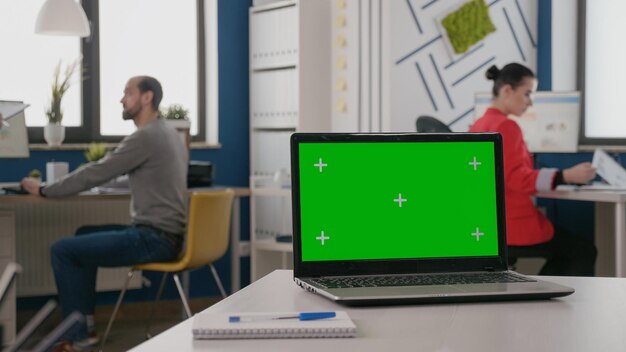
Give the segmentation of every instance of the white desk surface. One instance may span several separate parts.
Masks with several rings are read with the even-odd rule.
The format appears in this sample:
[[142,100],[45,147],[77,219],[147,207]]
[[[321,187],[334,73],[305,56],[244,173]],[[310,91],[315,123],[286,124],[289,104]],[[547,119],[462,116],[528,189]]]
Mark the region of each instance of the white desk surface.
[[543,192],[538,192],[535,197],[542,198],[587,201],[599,202],[622,203],[626,202],[626,191],[622,190],[589,190],[572,188],[571,190],[559,190]]
[[563,298],[550,300],[489,303],[475,303],[355,308],[344,307],[301,289],[292,282],[292,270],[280,270],[274,272],[209,308],[205,312],[264,311],[311,311],[346,310],[357,325],[358,334],[356,338],[336,339],[208,340],[200,341],[193,340],[191,331],[192,321],[189,319],[134,348],[134,352],[151,351],[316,351],[498,351],[626,351],[626,278],[605,278],[545,277],[549,280],[576,288],[574,294]]

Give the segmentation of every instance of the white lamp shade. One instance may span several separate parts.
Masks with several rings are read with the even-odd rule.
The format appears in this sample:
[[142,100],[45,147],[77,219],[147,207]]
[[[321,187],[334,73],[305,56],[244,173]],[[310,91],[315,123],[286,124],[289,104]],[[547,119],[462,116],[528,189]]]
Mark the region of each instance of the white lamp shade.
[[47,0],[42,7],[38,15],[35,27],[35,32],[40,34],[73,36],[86,37],[90,35],[90,26],[86,15],[81,5],[74,0]]

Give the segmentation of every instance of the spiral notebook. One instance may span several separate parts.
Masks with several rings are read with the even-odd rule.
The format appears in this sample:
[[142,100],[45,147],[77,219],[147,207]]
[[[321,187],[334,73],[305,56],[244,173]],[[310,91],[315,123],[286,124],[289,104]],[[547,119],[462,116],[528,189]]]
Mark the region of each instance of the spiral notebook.
[[327,338],[354,337],[356,333],[356,326],[345,311],[337,311],[335,318],[304,321],[295,319],[283,320],[262,320],[233,323],[228,321],[231,316],[243,314],[250,316],[284,315],[297,314],[292,312],[254,313],[201,313],[194,316],[192,328],[194,339],[256,339],[301,338]]

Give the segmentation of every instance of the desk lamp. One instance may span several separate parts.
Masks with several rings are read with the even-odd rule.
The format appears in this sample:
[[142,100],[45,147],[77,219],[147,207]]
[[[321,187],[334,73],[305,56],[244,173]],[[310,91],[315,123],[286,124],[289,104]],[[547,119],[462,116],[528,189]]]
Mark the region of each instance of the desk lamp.
[[35,26],[35,32],[39,34],[87,37],[90,35],[90,26],[86,15],[81,5],[74,0],[46,0],[38,14]]

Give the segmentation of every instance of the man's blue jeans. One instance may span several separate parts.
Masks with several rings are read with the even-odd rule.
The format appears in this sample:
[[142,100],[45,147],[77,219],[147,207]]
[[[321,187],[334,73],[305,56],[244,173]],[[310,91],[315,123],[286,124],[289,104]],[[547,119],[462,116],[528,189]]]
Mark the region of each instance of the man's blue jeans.
[[[94,226],[78,229],[76,236],[62,239],[54,243],[51,248],[51,260],[62,310],[65,317],[76,310],[85,315],[93,315],[96,295],[95,291],[97,267],[111,267],[130,266],[143,263],[172,261],[177,259],[180,249],[180,244],[173,244],[164,233],[150,227],[136,226],[107,225],[102,227]],[[78,341],[87,337],[87,327],[85,323],[80,328],[74,329],[70,335],[64,338],[74,341]]]

